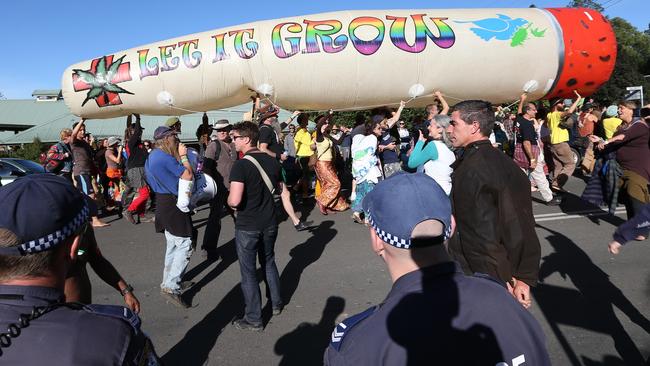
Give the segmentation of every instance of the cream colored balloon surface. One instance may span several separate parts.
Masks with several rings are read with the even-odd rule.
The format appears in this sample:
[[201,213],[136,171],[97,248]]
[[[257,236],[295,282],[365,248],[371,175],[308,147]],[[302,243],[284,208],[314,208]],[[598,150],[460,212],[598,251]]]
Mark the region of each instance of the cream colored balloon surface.
[[135,112],[156,115],[174,115],[228,107],[248,102],[256,89],[271,94],[269,98],[282,108],[303,110],[360,109],[380,105],[392,105],[411,98],[409,93],[419,92],[423,95],[409,102],[408,106],[421,106],[431,102],[430,94],[440,89],[452,104],[461,99],[479,99],[502,102],[516,99],[526,85],[539,86],[530,92],[532,99],[541,98],[552,88],[557,77],[564,47],[560,28],[549,11],[534,9],[432,9],[334,12],[257,22],[176,38],[117,52],[73,65],[65,70],[62,78],[63,96],[74,114],[89,118],[108,118]]

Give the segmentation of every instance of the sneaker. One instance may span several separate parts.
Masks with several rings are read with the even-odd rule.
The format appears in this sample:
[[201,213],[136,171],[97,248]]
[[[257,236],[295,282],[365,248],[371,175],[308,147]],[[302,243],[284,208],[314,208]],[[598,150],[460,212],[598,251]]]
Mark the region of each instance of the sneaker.
[[313,222],[309,221],[299,221],[299,223],[295,225],[294,226],[294,227],[298,232],[306,230],[307,230],[311,227],[309,225]]
[[281,307],[274,308],[272,309],[272,313],[275,317],[276,316],[281,314],[283,310],[283,306],[279,306]]
[[162,296],[166,298],[167,302],[171,302],[174,305],[181,308],[185,309],[190,308],[190,305],[182,299],[182,295],[181,294],[171,293],[164,290],[161,290],[161,292]]
[[234,321],[233,322],[234,327],[240,330],[248,330],[252,331],[259,332],[263,331],[263,327],[260,323],[260,325],[253,324],[249,322],[246,319],[242,318]]
[[134,217],[134,213],[131,212],[127,210],[124,210],[123,212],[123,216],[126,217],[126,218],[131,224],[136,225],[136,221]]
[[141,217],[139,217],[139,221],[141,222],[148,223],[154,223],[155,221],[155,216],[149,216],[145,215]]
[[561,204],[562,202],[562,198],[558,196],[554,196],[550,201],[548,201],[544,203],[548,206],[557,206]]

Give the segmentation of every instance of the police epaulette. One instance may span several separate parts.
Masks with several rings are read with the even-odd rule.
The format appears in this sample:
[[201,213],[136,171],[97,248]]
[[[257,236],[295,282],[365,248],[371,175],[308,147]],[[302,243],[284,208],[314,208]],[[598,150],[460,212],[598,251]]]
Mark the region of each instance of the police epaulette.
[[353,327],[371,315],[379,309],[379,305],[376,305],[362,312],[352,316],[344,320],[336,326],[332,333],[331,337],[331,341],[330,345],[337,351],[339,351],[346,333]]
[[83,310],[90,313],[109,317],[116,318],[129,323],[133,329],[136,335],[140,332],[141,320],[138,315],[129,309],[125,307],[113,305],[107,305],[91,304],[83,306]]

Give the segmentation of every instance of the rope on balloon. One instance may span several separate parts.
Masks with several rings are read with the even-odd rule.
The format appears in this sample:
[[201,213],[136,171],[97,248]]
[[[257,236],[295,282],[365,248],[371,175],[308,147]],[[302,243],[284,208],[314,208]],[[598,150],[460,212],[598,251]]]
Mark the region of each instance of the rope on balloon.
[[[171,108],[193,113],[208,113],[204,111],[196,111],[179,107],[173,104],[173,96],[165,90],[158,94],[157,99],[160,104],[167,105]],[[424,94],[425,87],[421,84],[414,84],[409,89],[408,93],[410,97],[403,103],[407,104],[418,98],[431,97],[436,93]],[[275,95],[272,85],[264,83],[260,85],[255,91],[265,97],[260,100],[266,102],[279,109],[281,108],[269,97]],[[318,112],[325,112],[331,110],[341,112],[371,109],[393,104],[399,104],[399,102],[394,103],[386,103],[374,105],[358,106],[346,108],[321,110],[302,110],[303,113]],[[522,89],[524,93],[532,93],[538,89],[539,83],[535,80],[529,80],[524,85]],[[465,99],[449,95],[445,95],[446,98],[458,101],[462,101]],[[221,109],[221,111],[245,113],[247,111],[241,111]],[[519,102],[518,100],[506,106],[509,108]]]

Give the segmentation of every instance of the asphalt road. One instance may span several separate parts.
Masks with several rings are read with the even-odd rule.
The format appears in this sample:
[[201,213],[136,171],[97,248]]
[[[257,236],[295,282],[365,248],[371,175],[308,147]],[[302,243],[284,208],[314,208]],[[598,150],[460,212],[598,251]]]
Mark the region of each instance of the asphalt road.
[[[220,244],[222,258],[215,262],[204,261],[198,253],[193,256],[185,279],[198,282],[185,296],[194,306],[184,311],[166,302],[159,292],[165,246],[163,235],[155,233],[152,224],[131,225],[125,220],[112,221],[112,226],[96,231],[103,252],[134,287],[141,302],[144,328],[153,340],[159,354],[168,365],[318,365],[336,322],[381,301],[390,289],[391,282],[383,262],[371,251],[366,228],[352,222],[348,212],[323,216],[314,208],[302,207],[303,215],[314,221],[314,230],[297,233],[288,222],[282,222],[276,246],[276,260],[280,271],[283,296],[288,302],[282,315],[272,317],[269,304],[265,309],[266,329],[260,333],[237,330],[229,324],[243,312],[243,300],[239,285],[240,276],[233,239],[234,227],[231,218],[224,218]],[[548,349],[554,365],[634,365],[644,363],[650,354],[650,269],[647,264],[650,253],[649,241],[629,243],[616,258],[609,254],[605,246],[616,226],[626,219],[624,209],[615,216],[607,215],[597,207],[591,207],[578,200],[585,183],[572,177],[563,205],[551,208],[533,201],[538,236],[542,245],[541,282],[533,291],[534,299],[531,311],[545,331]],[[122,304],[121,296],[91,273],[94,303]],[[204,209],[194,216],[201,240],[208,211]]]

